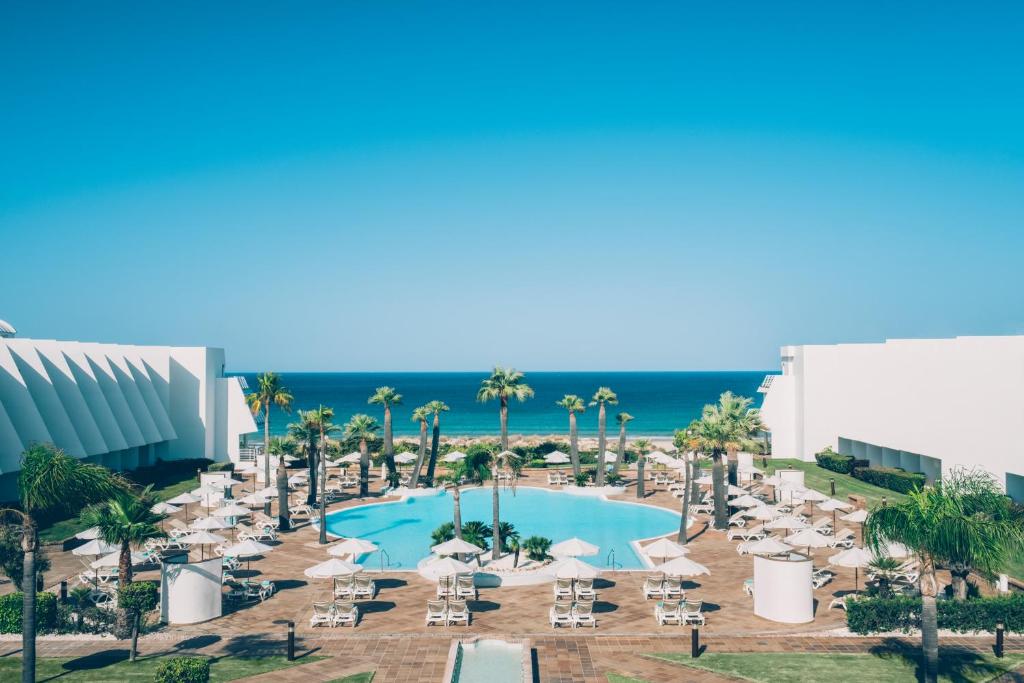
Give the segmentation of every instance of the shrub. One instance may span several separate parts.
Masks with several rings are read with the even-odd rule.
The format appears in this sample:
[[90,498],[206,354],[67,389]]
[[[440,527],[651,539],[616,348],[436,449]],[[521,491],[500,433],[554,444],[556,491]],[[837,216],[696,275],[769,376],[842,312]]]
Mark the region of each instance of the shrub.
[[[1002,622],[1008,632],[1024,632],[1024,594],[1015,594],[1010,596],[961,600],[938,600],[937,605],[938,628],[961,632],[984,631],[994,631],[997,623]],[[905,631],[919,627],[921,604],[920,598],[899,597],[895,598],[870,598],[847,602],[847,624],[851,631],[860,634],[865,634],[888,631]]]
[[852,476],[874,485],[901,493],[908,493],[917,488],[923,488],[926,482],[925,474],[918,472],[908,472],[899,468],[854,467]]
[[920,599],[903,597],[893,598],[866,598],[846,601],[846,616],[848,628],[854,633],[865,634],[889,631],[908,631],[918,626],[921,603]]
[[521,542],[521,548],[526,551],[529,559],[536,561],[542,561],[547,559],[549,551],[552,545],[551,539],[539,536],[532,536]]
[[[0,633],[20,633],[22,629],[22,616],[23,594],[20,592],[16,592],[0,597]],[[39,631],[45,632],[55,630],[57,623],[57,603],[55,594],[40,591],[37,595],[36,608],[36,626]]]
[[118,605],[128,611],[142,614],[153,610],[159,602],[159,592],[155,583],[147,581],[129,583],[118,590]]
[[235,462],[215,462],[210,464],[207,471],[210,472],[221,472],[225,471],[229,472],[233,472],[235,467]]
[[155,678],[155,683],[208,683],[210,674],[210,660],[203,657],[177,657],[161,662],[156,671]]
[[853,456],[849,456],[836,453],[829,447],[820,452],[815,454],[816,463],[823,468],[839,473],[848,474],[852,473],[854,460]]

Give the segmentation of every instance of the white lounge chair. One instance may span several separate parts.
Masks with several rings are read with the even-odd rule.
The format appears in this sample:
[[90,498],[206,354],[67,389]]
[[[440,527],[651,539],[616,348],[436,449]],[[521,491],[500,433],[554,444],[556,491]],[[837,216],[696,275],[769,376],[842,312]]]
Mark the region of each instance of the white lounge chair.
[[560,625],[568,625],[571,629],[576,626],[572,611],[572,603],[567,601],[556,601],[549,611],[549,621],[552,627],[555,628]]
[[473,576],[457,576],[456,581],[456,596],[461,599],[478,599],[478,592],[475,586]]
[[815,529],[824,535],[829,535],[833,533],[832,520],[826,517],[822,517],[813,523],[811,528]]
[[643,585],[644,599],[657,598],[664,598],[664,578],[661,576],[647,576]]
[[853,547],[855,543],[856,535],[851,529],[843,529],[835,534],[831,540],[832,547],[839,547],[848,549]]
[[334,608],[334,623],[331,625],[337,625],[342,626],[347,624],[353,627],[357,626],[359,619],[359,613],[358,606],[351,602],[342,602],[336,601],[333,606]]
[[427,605],[426,622],[426,626],[437,624],[446,625],[447,615],[447,607],[445,601],[428,601]]
[[677,577],[666,577],[664,584],[664,595],[666,599],[681,599],[684,597],[681,579]]
[[834,576],[833,572],[826,569],[814,569],[812,572],[812,585],[815,590],[822,587],[831,581]]
[[310,627],[322,626],[326,626],[330,627],[334,625],[334,618],[333,603],[317,602],[313,602],[313,613],[310,619]]
[[455,623],[462,622],[468,627],[470,623],[470,613],[467,607],[467,602],[464,600],[451,600],[448,605],[446,624],[451,625]]
[[572,579],[566,579],[556,578],[553,588],[553,593],[556,599],[561,598],[567,598],[571,599],[573,596],[573,584]]
[[654,614],[656,621],[659,625],[676,624],[681,624],[680,604],[680,600],[664,600],[656,603]]
[[702,610],[702,600],[685,600],[680,606],[680,617],[681,623],[695,623],[703,626],[706,620]]
[[578,600],[584,600],[593,601],[596,597],[596,593],[593,586],[593,579],[578,579],[575,588],[575,598]]
[[335,577],[333,581],[333,597],[348,600],[354,599],[354,580],[352,576],[346,577]]
[[371,599],[375,596],[376,590],[376,584],[369,576],[361,574],[355,574],[353,582],[353,594],[354,598],[358,599],[362,598],[367,599]]
[[440,576],[438,579],[438,585],[436,591],[436,598],[456,597],[454,583],[451,576]]
[[594,618],[593,611],[594,602],[590,600],[576,602],[571,610],[575,627],[586,625],[596,628],[596,619]]

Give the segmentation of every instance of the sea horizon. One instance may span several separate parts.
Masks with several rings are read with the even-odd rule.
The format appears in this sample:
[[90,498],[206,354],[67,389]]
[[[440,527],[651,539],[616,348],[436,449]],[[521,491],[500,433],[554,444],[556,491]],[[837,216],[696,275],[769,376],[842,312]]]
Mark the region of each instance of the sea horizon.
[[[619,395],[619,404],[607,407],[607,433],[617,435],[616,413],[627,412],[635,418],[629,423],[629,436],[667,436],[698,418],[704,405],[715,402],[725,390],[753,398],[753,406],[760,407],[762,396],[756,392],[766,374],[778,374],[777,370],[722,370],[640,371],[618,370],[612,371],[525,371],[525,381],[535,390],[535,397],[524,402],[512,401],[509,411],[509,433],[516,435],[568,435],[568,413],[554,403],[566,394],[577,394],[587,401],[599,386],[608,386]],[[382,421],[382,407],[367,404],[367,400],[377,386],[393,386],[403,397],[403,403],[393,409],[393,430],[396,437],[419,435],[419,425],[410,420],[413,408],[435,399],[447,402],[451,411],[441,414],[442,437],[479,437],[499,434],[497,402],[481,403],[474,400],[481,381],[489,374],[484,371],[335,372],[323,371],[279,372],[282,383],[294,397],[291,415],[274,408],[271,414],[271,435],[287,434],[287,424],[296,420],[296,411],[310,409],[322,404],[335,409],[335,422],[342,425],[355,413],[366,413]],[[578,418],[579,435],[586,437],[598,435],[598,409],[589,407]],[[255,385],[255,372],[231,372],[227,375],[244,377],[251,390]]]

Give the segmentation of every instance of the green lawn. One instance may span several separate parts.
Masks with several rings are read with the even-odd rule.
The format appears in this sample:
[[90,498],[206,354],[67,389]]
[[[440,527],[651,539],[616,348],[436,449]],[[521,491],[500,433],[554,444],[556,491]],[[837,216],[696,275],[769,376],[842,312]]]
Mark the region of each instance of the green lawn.
[[849,475],[837,473],[819,466],[815,463],[791,459],[770,459],[769,464],[769,473],[788,467],[799,469],[805,472],[805,485],[826,494],[830,494],[830,479],[834,478],[836,486],[836,498],[845,501],[849,494],[862,495],[867,499],[869,508],[876,505],[880,505],[882,496],[887,498],[889,502],[898,502],[906,499],[906,495],[864,482]]
[[[732,654],[706,653],[696,660],[679,653],[659,654],[651,656],[691,667],[759,683],[830,683],[841,680],[848,680],[852,676],[865,681],[918,681],[916,649],[896,649],[874,654],[827,654],[759,653]],[[988,653],[984,655],[961,651],[941,651],[939,680],[951,683],[980,683],[994,679],[1024,663],[1024,654],[1007,654],[1005,658],[997,659]]]
[[330,683],[371,683],[374,677],[374,672],[363,672],[365,673],[355,674],[328,682]]
[[608,683],[649,683],[643,680],[611,673],[607,673],[606,676]]
[[[100,654],[78,658],[37,658],[37,681],[57,680],[70,683],[81,681],[97,682],[122,681],[153,681],[157,667],[166,657],[158,656],[140,658],[134,665],[123,658],[112,661]],[[226,656],[212,659],[210,673],[210,683],[221,683],[324,659],[323,657],[307,656],[290,663],[285,656],[251,657]],[[2,658],[0,662],[0,680],[16,680],[21,670],[21,658]],[[371,679],[351,679],[365,682]]]

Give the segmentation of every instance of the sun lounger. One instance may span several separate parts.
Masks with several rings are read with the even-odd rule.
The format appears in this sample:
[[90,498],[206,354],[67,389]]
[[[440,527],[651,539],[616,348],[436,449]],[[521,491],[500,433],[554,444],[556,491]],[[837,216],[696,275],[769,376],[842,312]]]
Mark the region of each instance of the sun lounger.
[[561,480],[558,472],[552,472],[547,472],[547,480],[549,485],[559,485]]
[[571,579],[566,579],[556,578],[555,582],[553,586],[553,591],[555,598],[573,598],[573,583]]
[[754,580],[751,578],[749,578],[744,581],[743,586],[743,590],[746,595],[753,597],[754,593]]
[[470,613],[467,607],[467,602],[464,600],[451,600],[448,605],[446,624],[451,625],[462,621],[468,627],[470,623]]
[[669,577],[665,579],[664,586],[664,595],[666,599],[681,599],[683,596],[682,583],[680,578],[676,577]]
[[664,598],[664,578],[660,576],[655,577],[649,576],[645,578],[643,586],[645,600],[652,598]]
[[353,589],[354,598],[358,599],[362,598],[367,599],[371,599],[375,596],[376,590],[376,583],[367,575],[358,574],[354,576]]
[[594,618],[593,611],[594,602],[591,600],[577,601],[572,608],[572,615],[575,627],[586,625],[596,628],[596,619]]
[[680,604],[680,600],[663,600],[656,603],[654,614],[656,621],[659,625],[676,624],[681,624]]
[[277,541],[277,536],[273,528],[268,525],[263,525],[255,527],[251,527],[244,524],[240,523],[236,525],[238,530],[238,537],[240,541],[250,540],[261,541]]
[[474,584],[473,576],[458,576],[456,580],[456,596],[461,599],[464,598],[477,599],[478,595],[478,592]]
[[578,600],[592,600],[596,599],[596,593],[593,584],[593,579],[579,579],[576,581],[575,592],[575,598]]
[[281,521],[277,518],[268,516],[261,512],[255,512],[252,517],[254,522],[253,526],[258,528],[263,527],[269,527],[274,530],[278,529]]
[[853,547],[855,543],[856,535],[851,529],[843,529],[835,534],[832,540],[832,547],[839,547],[848,549]]
[[755,526],[741,529],[736,529],[730,530],[727,534],[728,540],[732,540],[739,539],[746,542],[763,539],[765,536],[763,523]]
[[831,571],[822,569],[812,571],[812,585],[815,590],[822,587],[831,581],[834,575]]
[[447,607],[444,601],[434,600],[436,601],[428,601],[427,606],[426,620],[425,625],[428,626],[436,624],[446,625],[447,615]]
[[319,602],[313,602],[313,613],[310,619],[310,627],[322,626],[326,626],[330,627],[334,625],[334,616],[333,603]]
[[859,599],[859,594],[852,593],[834,598],[828,605],[828,610],[835,608],[846,609],[846,600],[855,600]]
[[335,577],[333,583],[333,594],[334,598],[338,598],[350,600],[354,598],[354,583],[352,575],[347,577]]
[[357,606],[351,602],[347,602],[335,601],[333,606],[334,608],[334,625],[343,626],[347,624],[353,627],[357,626],[359,618],[359,611]]
[[441,576],[438,580],[438,585],[436,591],[436,598],[454,597],[456,596],[454,584],[451,576]]
[[680,607],[680,619],[682,624],[691,623],[695,623],[703,626],[706,620],[702,610],[702,600],[684,600]]
[[555,628],[560,625],[567,625],[574,629],[575,623],[572,612],[572,603],[567,601],[556,601],[549,611],[549,621],[552,627]]
[[822,517],[813,523],[811,528],[816,530],[825,535],[832,534],[833,530],[832,525],[832,520],[826,517]]
[[746,526],[746,518],[743,516],[745,511],[740,511],[731,516],[728,521],[728,526],[734,526],[742,528]]

